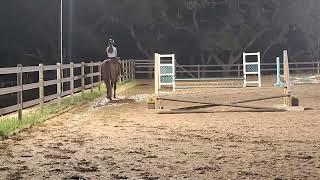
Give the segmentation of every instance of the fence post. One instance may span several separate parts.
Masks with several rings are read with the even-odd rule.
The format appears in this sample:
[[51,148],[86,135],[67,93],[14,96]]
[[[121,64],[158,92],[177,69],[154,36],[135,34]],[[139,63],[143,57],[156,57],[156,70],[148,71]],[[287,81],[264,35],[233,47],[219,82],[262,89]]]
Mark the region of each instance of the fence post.
[[126,60],[122,61],[122,65],[121,63],[123,71],[122,82],[125,81],[126,77],[126,72],[125,65],[125,61]]
[[133,65],[132,69],[133,67],[133,79],[135,79],[135,70],[136,72],[135,67],[135,60],[132,60]]
[[71,96],[71,100],[73,104],[74,101],[74,63],[72,62],[70,62],[70,84]]
[[23,104],[23,87],[22,70],[22,65],[20,64],[17,65],[18,70],[17,75],[17,86],[19,87],[19,91],[17,92],[17,96],[18,112],[18,119],[21,120],[22,120],[22,116]]
[[241,72],[241,66],[242,65],[238,64],[238,78],[240,78]]
[[84,95],[85,85],[85,63],[83,62],[81,62],[81,91],[82,95]]
[[39,98],[41,111],[43,111],[44,105],[44,68],[43,64],[39,64]]
[[99,62],[98,68],[98,72],[101,74],[98,76],[99,87],[98,85],[99,92],[101,89],[101,83],[102,85],[101,81],[102,71],[101,72],[102,68],[102,62]]
[[91,93],[93,93],[93,79],[94,81],[93,77],[94,79],[93,72],[93,61],[91,61],[90,64],[90,79],[91,89]]
[[[60,70],[61,74],[60,72],[61,76],[61,92],[65,91],[64,90],[64,82],[63,84],[62,79],[64,79],[64,73],[63,64],[60,64]],[[60,95],[60,97],[61,97],[61,96]]]
[[200,65],[198,63],[197,68],[197,74],[199,80],[201,78],[200,69]]
[[127,76],[126,80],[129,80],[130,78],[129,66],[129,62],[127,59],[126,64],[126,68]]
[[132,73],[131,69],[132,65],[131,67],[131,60],[128,60],[128,64],[129,68],[128,66],[129,70],[128,68],[129,74],[129,80],[132,80],[132,76],[131,71]]
[[61,91],[62,93],[61,86],[61,64],[59,63],[57,63],[57,72],[56,70],[57,74],[57,96],[58,102],[60,105],[61,101]]
[[121,78],[120,77],[120,82],[123,82],[124,81],[125,73],[124,65],[124,61],[121,61],[122,73],[123,71]]
[[[159,72],[160,74],[159,69],[160,61],[159,54],[157,53],[155,53],[154,58],[154,84],[155,92],[154,92],[157,97],[159,94],[160,87],[159,83],[160,81]],[[157,104],[157,101],[156,102]],[[159,105],[159,102],[158,103]]]
[[133,77],[131,77],[133,81],[134,77],[134,62],[135,61],[131,60],[131,75]]
[[123,81],[126,81],[127,79],[127,62],[125,59],[123,64],[124,72],[124,77]]
[[288,58],[288,54],[287,50],[284,50],[283,53],[284,72],[284,78],[285,84],[283,90],[284,90],[284,94],[287,95],[288,95],[288,97],[284,97],[284,104],[288,106],[292,106],[291,95],[292,95],[291,92],[291,87],[290,76],[289,67]]
[[121,67],[121,71],[119,81],[120,84],[122,81],[122,77],[124,73],[124,71],[122,67],[122,60],[119,61]]
[[130,80],[130,76],[129,67],[129,60],[126,60],[126,67],[127,75],[126,80]]

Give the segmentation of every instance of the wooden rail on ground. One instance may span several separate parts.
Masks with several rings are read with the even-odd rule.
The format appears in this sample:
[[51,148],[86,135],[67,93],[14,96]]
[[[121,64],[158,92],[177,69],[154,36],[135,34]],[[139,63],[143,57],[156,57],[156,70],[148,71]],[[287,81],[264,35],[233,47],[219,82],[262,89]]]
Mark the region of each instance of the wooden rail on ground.
[[[42,110],[45,103],[49,101],[56,100],[61,101],[61,98],[65,96],[71,95],[73,101],[74,94],[80,92],[84,93],[84,90],[89,89],[93,92],[93,87],[98,86],[100,91],[100,85],[102,84],[101,75],[101,62],[95,62],[91,61],[90,63],[84,63],[84,62],[76,64],[72,62],[69,64],[44,65],[23,67],[21,64],[16,67],[0,68],[0,75],[16,74],[17,79],[16,86],[6,87],[0,87],[0,96],[16,93],[17,95],[16,101],[17,103],[16,105],[0,108],[0,115],[8,114],[17,111],[19,119],[22,119],[22,110],[32,106],[39,105]],[[121,81],[131,80],[135,78],[134,71],[134,60],[125,60],[120,62],[123,67],[123,72],[121,76]],[[28,101],[23,101],[23,92],[31,89],[39,89],[39,93],[38,98]],[[31,73],[33,72],[37,72],[39,77],[36,83],[23,84],[23,76],[27,73]],[[51,86],[55,84],[57,89],[55,94],[45,96],[45,87]],[[56,79],[46,80],[44,79],[44,75],[46,71],[56,71]],[[75,87],[75,81],[79,80],[81,81],[80,87]],[[80,68],[81,74],[79,75],[75,75],[75,69]],[[66,83],[70,83],[70,88],[67,89],[62,87]],[[89,68],[89,71],[86,71],[86,68]],[[63,72],[68,72],[67,74],[63,74]]]

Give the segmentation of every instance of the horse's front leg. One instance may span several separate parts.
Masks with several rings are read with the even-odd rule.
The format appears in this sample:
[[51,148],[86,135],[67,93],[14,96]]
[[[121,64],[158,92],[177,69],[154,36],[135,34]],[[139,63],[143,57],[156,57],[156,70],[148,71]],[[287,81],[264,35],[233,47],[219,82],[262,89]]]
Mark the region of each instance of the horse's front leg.
[[114,98],[116,98],[116,84],[118,83],[115,83],[113,87],[114,87]]

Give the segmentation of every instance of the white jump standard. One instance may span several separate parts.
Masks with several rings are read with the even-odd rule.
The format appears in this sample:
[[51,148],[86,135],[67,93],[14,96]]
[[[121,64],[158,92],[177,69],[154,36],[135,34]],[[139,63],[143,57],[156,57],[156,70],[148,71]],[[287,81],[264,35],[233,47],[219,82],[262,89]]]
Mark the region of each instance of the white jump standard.
[[[175,91],[176,86],[175,83],[175,70],[176,72],[175,65],[175,55],[173,54],[169,54],[163,55],[156,53],[155,54],[155,71],[154,69],[155,75],[155,95],[158,95],[162,92],[161,89],[162,86],[167,86],[172,87],[172,91]],[[162,58],[166,58],[167,59],[162,59]]]
[[276,64],[277,68],[276,66],[277,70],[276,79],[276,83],[274,83],[274,87],[283,87],[284,84],[281,80],[281,73],[280,75],[281,71],[280,62],[280,57],[277,57],[276,60]]
[[[261,56],[260,52],[256,52],[258,53],[243,53],[243,68],[244,82],[243,87],[247,87],[247,84],[258,84],[258,87],[261,87],[261,70],[260,66],[261,60]],[[256,75],[258,76],[258,80],[256,81],[248,81],[247,78],[248,75]],[[248,62],[247,60],[247,56],[257,56],[257,61],[252,62]]]

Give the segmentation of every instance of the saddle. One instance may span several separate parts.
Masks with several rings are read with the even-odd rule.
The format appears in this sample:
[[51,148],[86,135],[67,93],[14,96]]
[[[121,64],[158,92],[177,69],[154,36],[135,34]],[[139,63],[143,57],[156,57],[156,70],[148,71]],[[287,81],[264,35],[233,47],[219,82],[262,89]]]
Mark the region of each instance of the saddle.
[[115,60],[120,61],[120,58],[118,57],[111,57],[113,58],[108,58],[107,61]]

